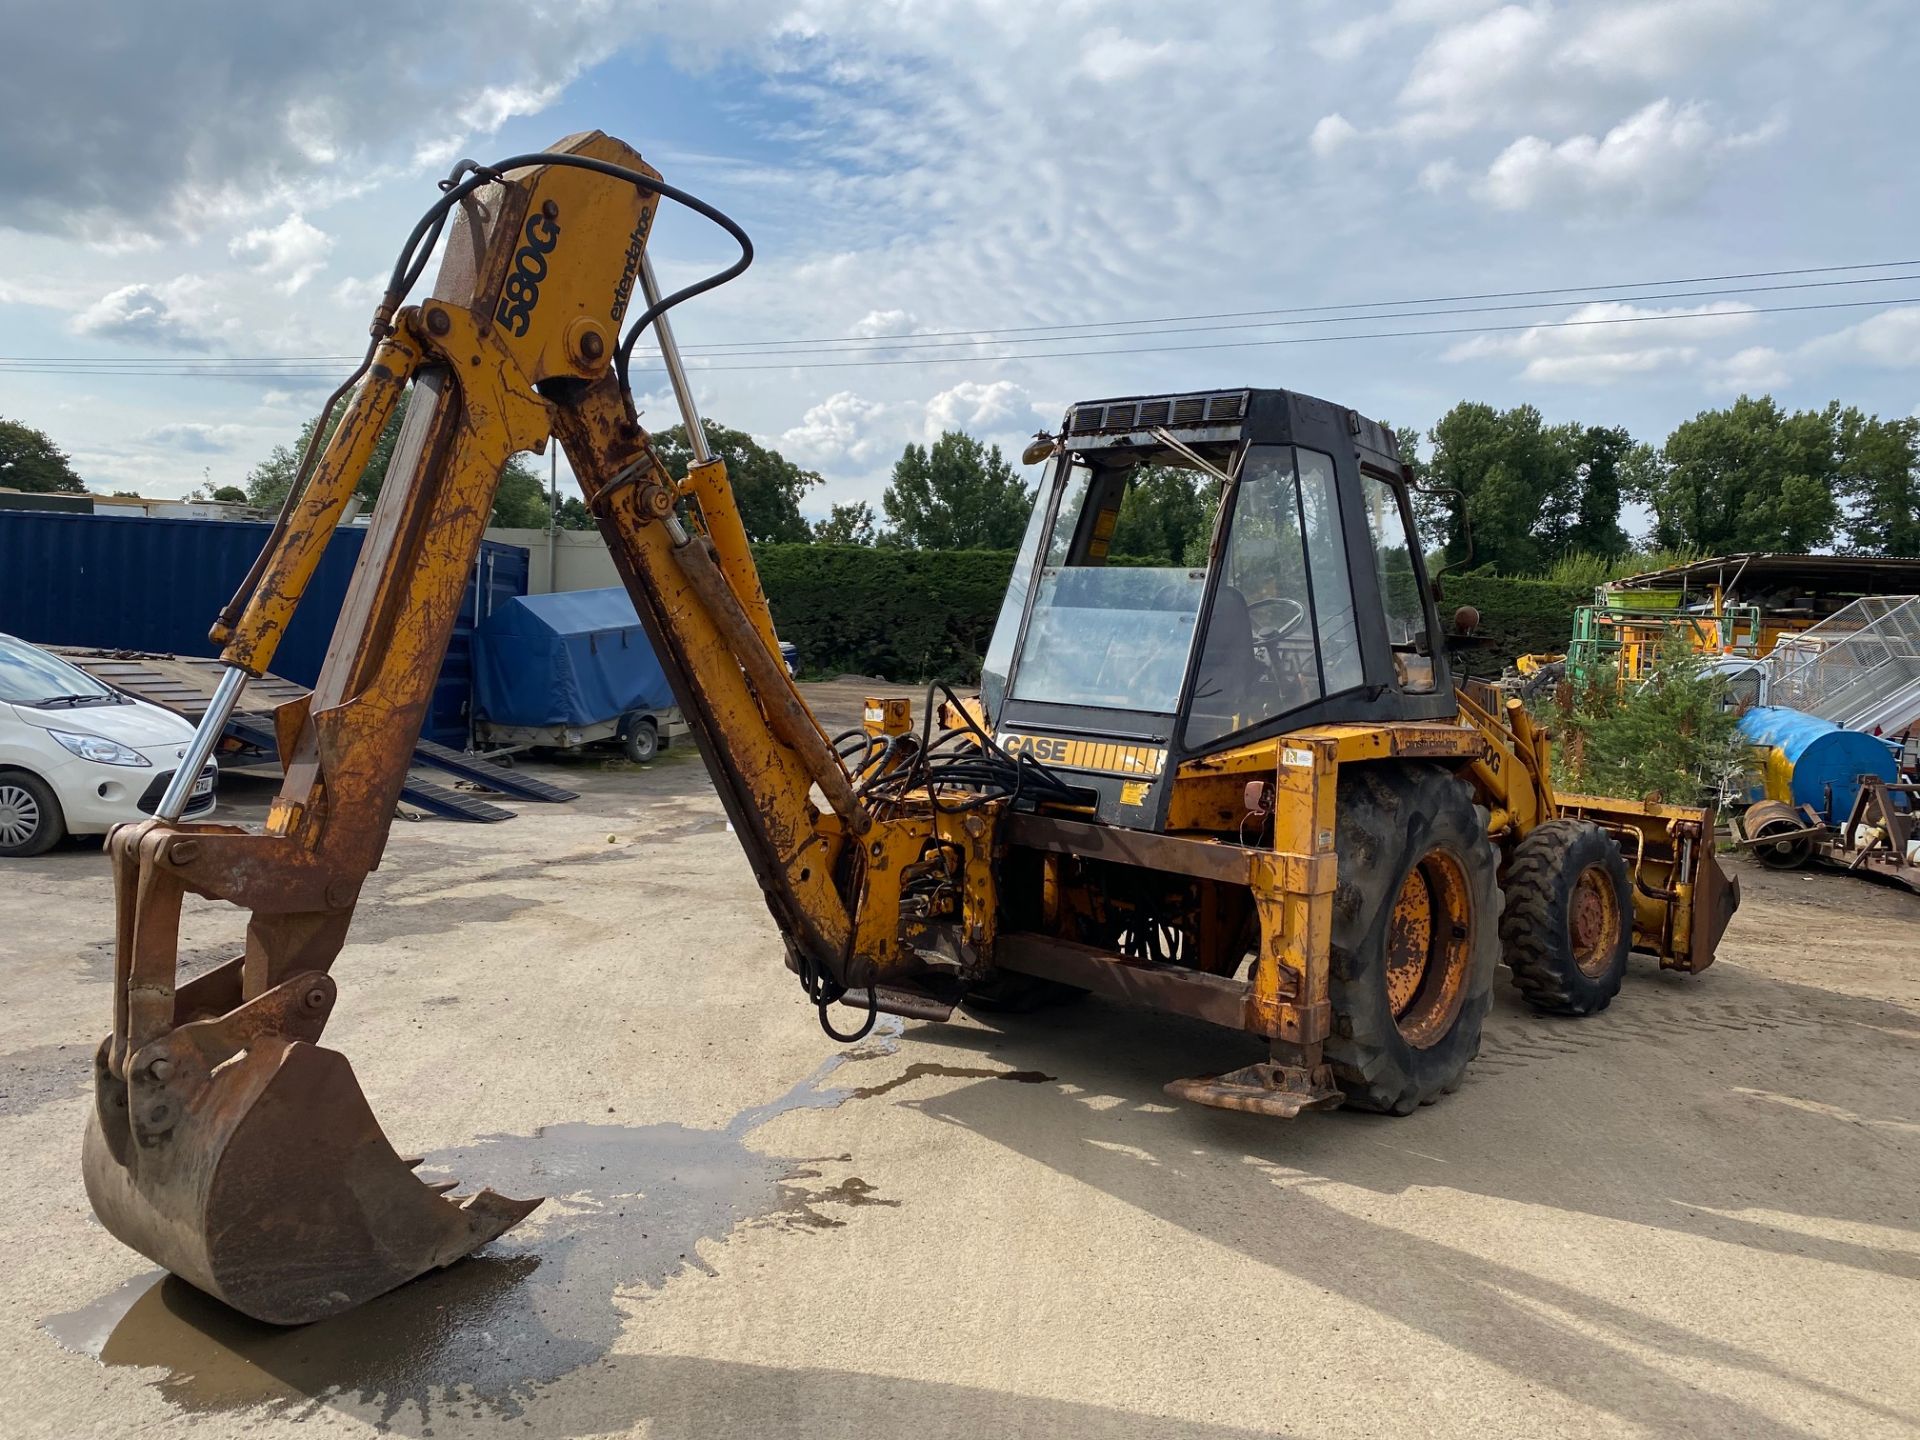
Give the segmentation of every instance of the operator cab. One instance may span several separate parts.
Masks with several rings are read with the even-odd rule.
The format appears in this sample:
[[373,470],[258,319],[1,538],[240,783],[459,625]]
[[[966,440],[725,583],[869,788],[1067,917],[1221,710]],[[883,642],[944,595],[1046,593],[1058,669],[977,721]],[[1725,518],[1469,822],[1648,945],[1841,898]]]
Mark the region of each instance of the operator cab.
[[[1396,442],[1391,432],[1343,407],[1285,390],[1249,389],[1086,402],[1069,409],[1028,527],[983,668],[981,697],[999,742],[1011,752],[1027,751],[1082,787],[1101,820],[1138,828],[1163,829],[1174,769],[1183,761],[1316,724],[1450,718],[1451,686]],[[1169,485],[1204,515],[1175,557],[1167,526],[1148,527],[1149,510],[1164,514]]]

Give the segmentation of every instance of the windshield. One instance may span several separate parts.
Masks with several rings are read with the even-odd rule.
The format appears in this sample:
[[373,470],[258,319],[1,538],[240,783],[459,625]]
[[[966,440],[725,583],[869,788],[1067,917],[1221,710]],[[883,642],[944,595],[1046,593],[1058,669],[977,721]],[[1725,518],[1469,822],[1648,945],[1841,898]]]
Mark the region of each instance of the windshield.
[[1124,533],[1128,497],[1139,472],[1121,468],[1097,469],[1076,457],[1070,465],[1040,561],[1032,612],[1013,685],[1014,698],[1032,702],[1169,713],[1177,708],[1205,590],[1206,569],[1183,565],[1107,564],[1117,532]]
[[50,704],[110,703],[118,699],[115,691],[84,672],[42,649],[6,636],[0,636],[0,699],[9,703],[38,707]]

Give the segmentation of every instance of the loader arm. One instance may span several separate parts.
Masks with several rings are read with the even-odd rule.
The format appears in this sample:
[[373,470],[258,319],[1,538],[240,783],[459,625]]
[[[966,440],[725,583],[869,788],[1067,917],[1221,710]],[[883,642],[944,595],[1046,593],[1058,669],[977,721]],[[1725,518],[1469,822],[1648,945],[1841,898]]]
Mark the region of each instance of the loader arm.
[[[122,1240],[254,1317],[289,1324],[334,1314],[490,1241],[537,1205],[483,1192],[458,1203],[417,1181],[384,1138],[343,1057],[317,1045],[336,996],[330,976],[366,875],[378,865],[412,752],[507,460],[559,439],[649,633],[809,994],[820,1007],[910,962],[899,927],[901,876],[930,849],[976,880],[975,913],[985,904],[986,827],[910,805],[877,822],[785,671],[722,462],[708,457],[645,251],[661,194],[679,197],[623,143],[589,132],[504,170],[449,183],[447,254],[431,299],[403,306],[423,221],[374,320],[374,345],[338,426],[301,477],[247,586],[214,628],[228,670],[180,776],[191,782],[247,679],[265,672],[373,447],[408,383],[414,395],[315,689],[275,715],[285,776],[262,830],[181,821],[171,789],[156,819],[116,830],[110,840],[118,913],[113,1031],[96,1057],[96,1103],[84,1157],[88,1194],[105,1225]],[[618,327],[638,290],[671,365],[697,462],[683,484],[665,470],[631,403]],[[178,916],[186,892],[249,911],[241,954],[184,985],[176,980]]]

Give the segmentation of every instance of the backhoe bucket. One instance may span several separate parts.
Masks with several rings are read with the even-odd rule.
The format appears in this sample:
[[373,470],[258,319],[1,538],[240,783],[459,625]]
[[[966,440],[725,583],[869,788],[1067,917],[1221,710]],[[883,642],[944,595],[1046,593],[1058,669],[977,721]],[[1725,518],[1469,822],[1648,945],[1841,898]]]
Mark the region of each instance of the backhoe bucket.
[[182,1024],[124,1059],[123,1079],[112,1072],[112,1040],[104,1041],[95,1062],[96,1104],[84,1144],[84,1181],[95,1212],[114,1236],[235,1309],[266,1322],[291,1326],[331,1317],[476,1250],[521,1220],[541,1202],[509,1200],[485,1189],[459,1203],[419,1180],[386,1140],[344,1056],[315,1044],[336,993],[326,974],[308,971],[219,1017]]

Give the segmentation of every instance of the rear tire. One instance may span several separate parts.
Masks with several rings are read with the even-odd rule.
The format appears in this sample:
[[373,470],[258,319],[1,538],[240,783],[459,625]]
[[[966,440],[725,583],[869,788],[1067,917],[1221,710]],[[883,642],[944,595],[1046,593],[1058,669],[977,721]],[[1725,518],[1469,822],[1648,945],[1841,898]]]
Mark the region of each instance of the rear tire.
[[622,743],[627,758],[638,765],[648,763],[656,758],[659,747],[657,726],[651,718],[643,717],[630,721],[622,736]]
[[20,771],[0,772],[0,858],[25,858],[39,855],[53,848],[67,833],[63,811],[52,789],[36,776]]
[[1487,834],[1487,817],[1464,782],[1434,765],[1349,767],[1339,778],[1336,842],[1338,881],[1334,899],[1330,962],[1332,1030],[1323,1050],[1349,1106],[1402,1116],[1456,1088],[1478,1050],[1499,953],[1498,855]]
[[1538,826],[1517,845],[1507,873],[1501,935],[1504,957],[1527,1004],[1541,1012],[1581,1016],[1605,1010],[1622,986],[1631,945],[1633,907],[1627,869],[1617,840],[1588,820],[1556,819]]

